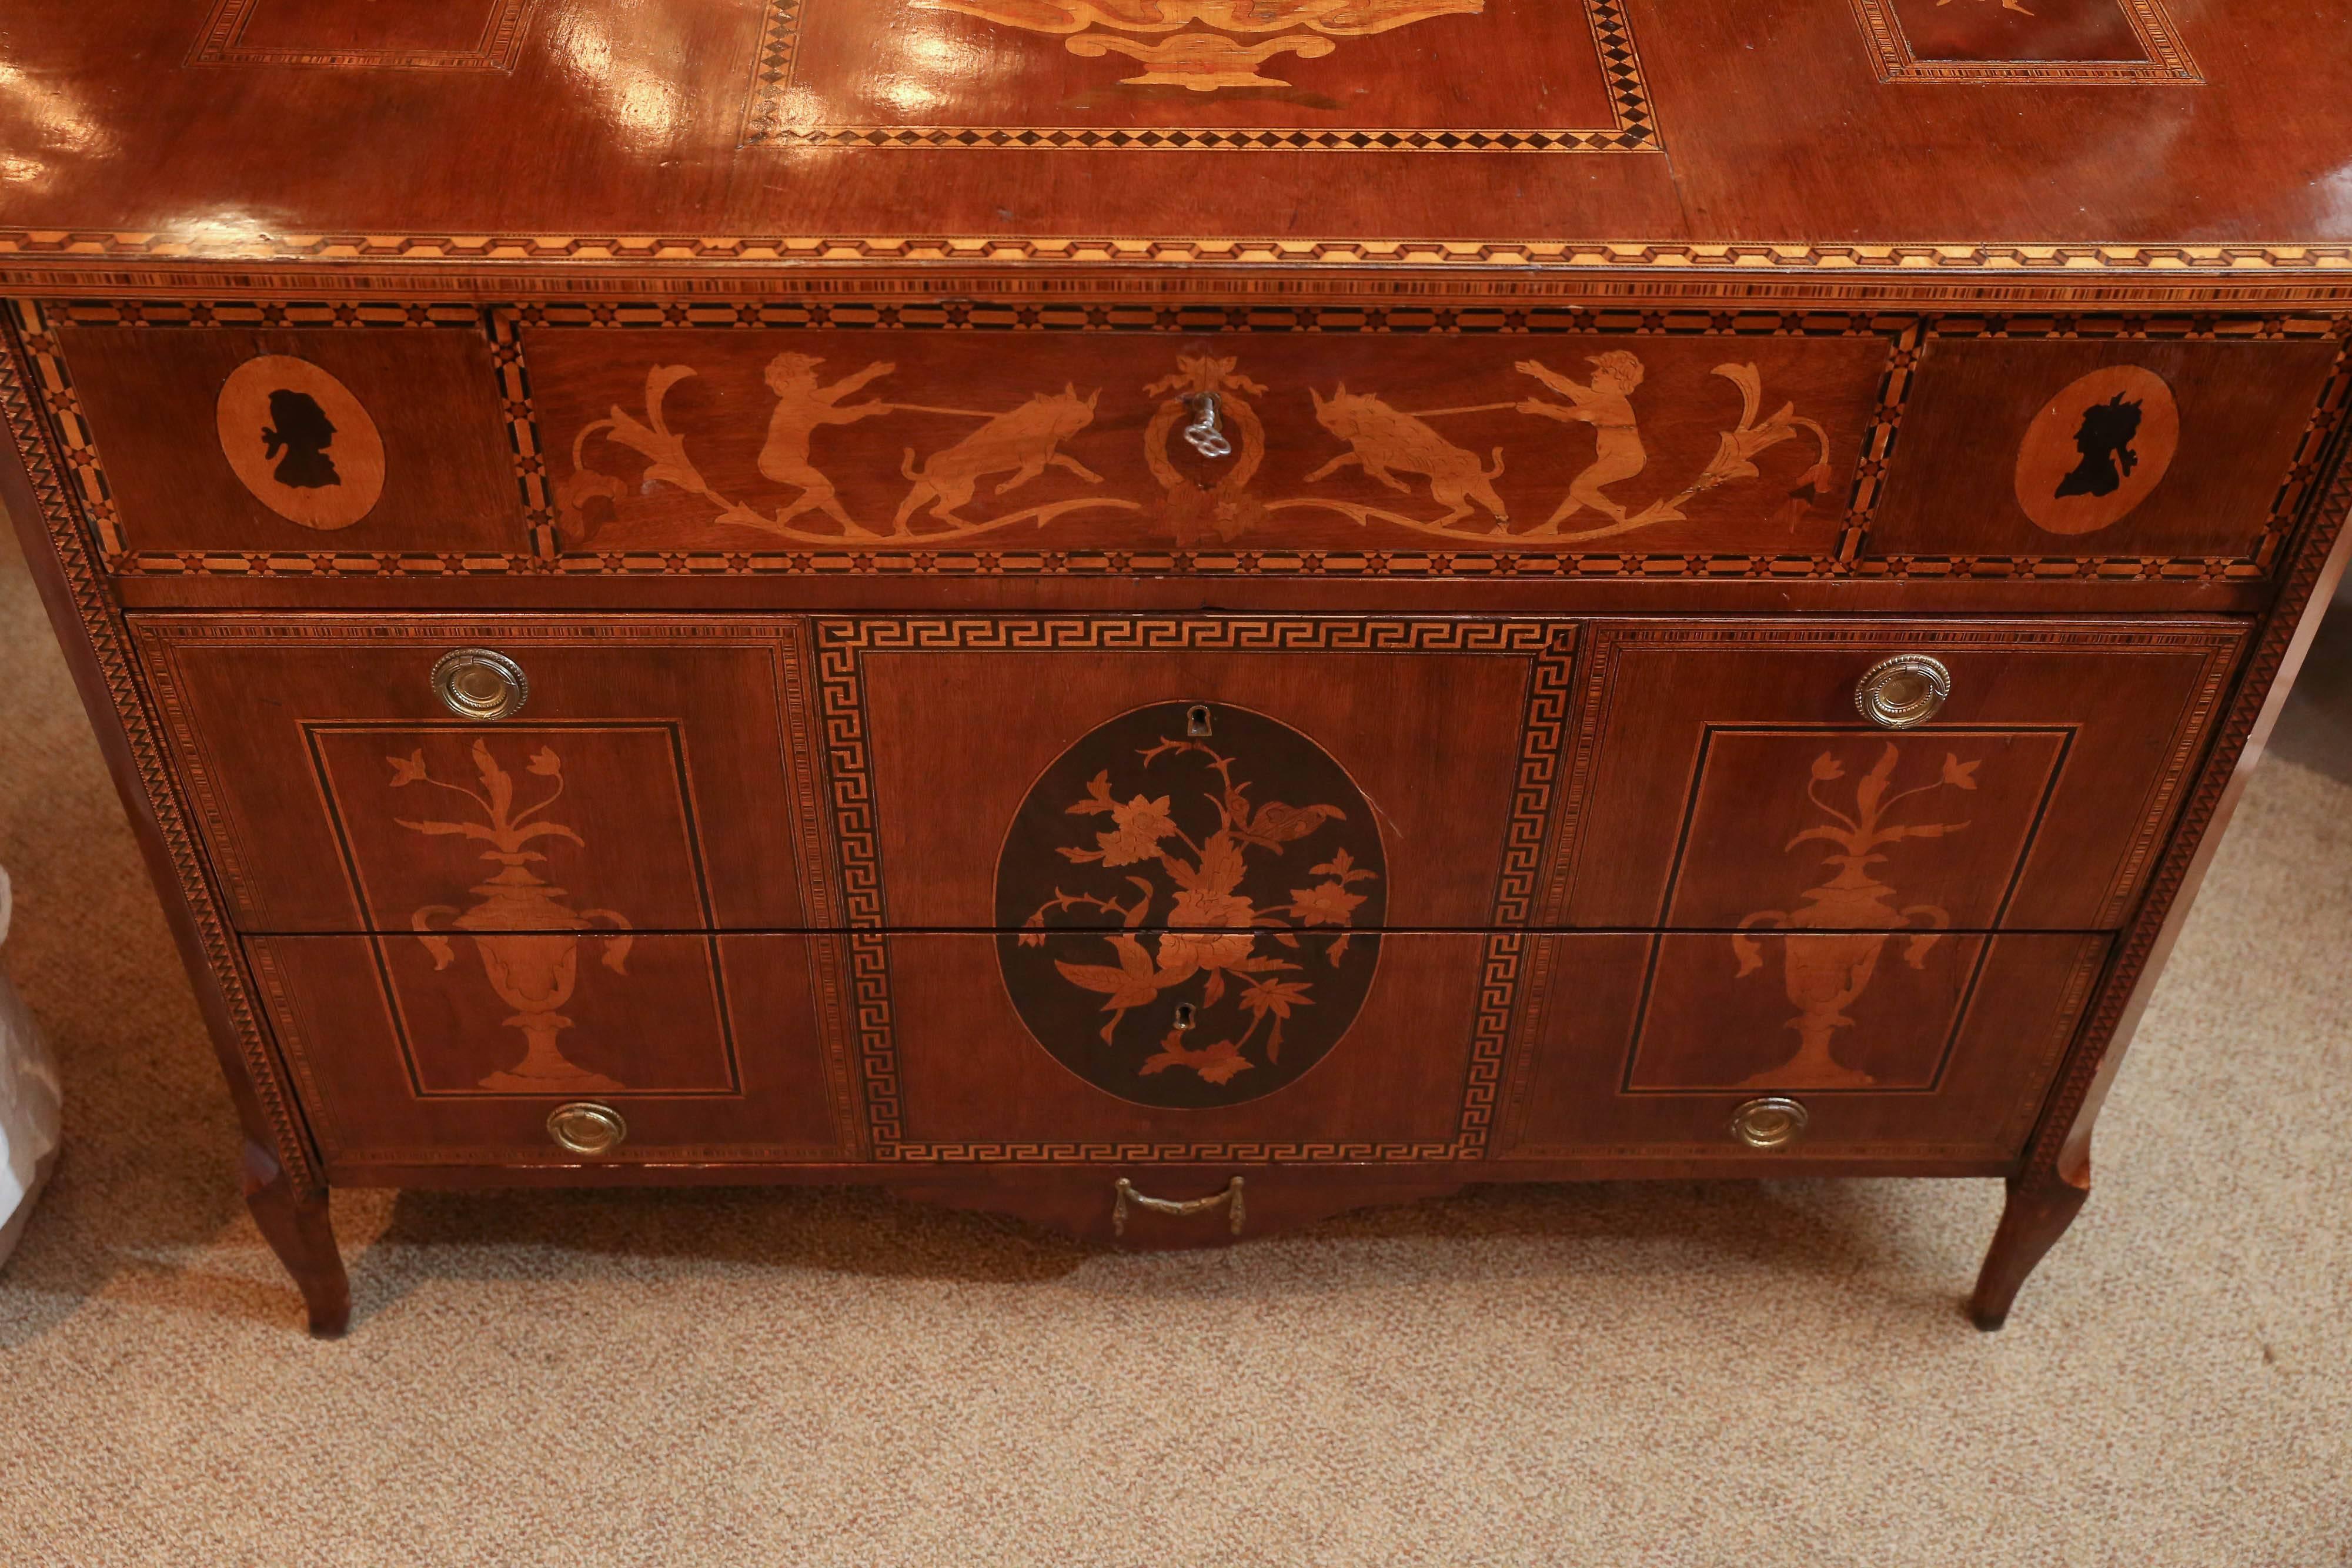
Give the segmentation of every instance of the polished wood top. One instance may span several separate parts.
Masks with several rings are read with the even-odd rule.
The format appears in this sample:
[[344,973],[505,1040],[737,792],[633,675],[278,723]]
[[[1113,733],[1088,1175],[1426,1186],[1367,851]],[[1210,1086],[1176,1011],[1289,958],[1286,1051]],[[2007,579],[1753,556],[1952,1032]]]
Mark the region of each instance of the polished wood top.
[[39,258],[169,256],[929,259],[1463,260],[1656,267],[1739,261],[1769,268],[1893,265],[2352,271],[2352,31],[2281,0],[379,0],[361,8],[334,0],[80,0],[12,7],[0,34],[0,276],[26,276]]

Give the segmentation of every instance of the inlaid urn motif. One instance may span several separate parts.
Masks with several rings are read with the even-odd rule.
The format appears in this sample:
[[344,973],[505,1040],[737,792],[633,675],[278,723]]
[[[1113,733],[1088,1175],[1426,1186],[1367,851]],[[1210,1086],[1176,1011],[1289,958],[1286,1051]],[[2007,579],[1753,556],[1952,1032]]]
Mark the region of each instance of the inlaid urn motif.
[[502,1021],[522,1034],[526,1047],[519,1063],[481,1079],[482,1089],[530,1094],[617,1091],[624,1083],[568,1061],[559,1045],[561,1032],[574,1022],[562,1012],[576,988],[581,944],[592,932],[602,944],[601,962],[614,974],[623,974],[633,939],[628,920],[610,909],[574,910],[566,902],[568,890],[549,884],[531,869],[546,859],[530,844],[551,837],[584,843],[576,830],[541,816],[563,791],[561,758],[543,744],[527,758],[526,773],[552,781],[541,800],[518,810],[514,777],[499,764],[486,741],[478,738],[469,749],[480,789],[432,779],[421,747],[404,758],[389,757],[394,789],[423,785],[466,798],[480,820],[395,820],[402,827],[429,836],[458,836],[486,844],[478,858],[497,869],[470,889],[477,901],[462,911],[451,905],[425,905],[414,912],[410,923],[440,970],[455,961],[455,946],[436,922],[447,920],[446,930],[466,933],[493,991],[514,1013]]
[[1026,794],[1000,855],[997,881],[1000,963],[1009,996],[1031,1034],[1070,1071],[1118,1097],[1157,1107],[1207,1108],[1255,1100],[1292,1083],[1338,1045],[1361,1009],[1378,964],[1378,927],[1384,913],[1388,865],[1369,801],[1339,763],[1307,736],[1267,716],[1223,704],[1166,703],[1132,710],[1096,728],[1046,768]]
[[1375,35],[1440,16],[1480,14],[1486,0],[915,0],[919,8],[959,12],[1006,26],[1065,37],[1068,52],[1083,57],[1126,56],[1146,68],[1139,74],[1122,78],[1127,85],[1179,87],[1204,93],[1233,88],[1285,88],[1288,83],[1260,71],[1266,62],[1285,53],[1313,59],[1334,53],[1334,38]]
[[[1867,992],[1886,945],[1906,926],[1926,926],[1924,933],[1904,938],[1903,959],[1917,969],[1951,921],[1944,908],[1926,904],[1897,905],[1895,889],[1873,873],[1888,857],[1880,851],[1904,841],[1939,838],[1966,829],[1968,821],[1904,822],[1890,821],[1898,803],[1947,789],[1973,791],[1978,764],[1947,752],[1936,780],[1890,792],[1901,755],[1889,742],[1869,773],[1855,784],[1850,812],[1823,797],[1822,788],[1845,779],[1845,768],[1830,750],[1812,761],[1806,794],[1828,821],[1801,830],[1784,848],[1819,841],[1832,846],[1823,863],[1833,872],[1828,880],[1802,893],[1798,910],[1758,910],[1739,921],[1739,933],[1768,926],[1790,933],[1780,940],[1787,999],[1799,1010],[1787,1023],[1800,1042],[1790,1058],[1747,1080],[1739,1088],[1849,1088],[1871,1086],[1875,1077],[1838,1061],[1832,1047],[1837,1033],[1856,1024],[1845,1010]],[[1730,938],[1741,977],[1764,967],[1762,946],[1752,936],[1737,935]]]

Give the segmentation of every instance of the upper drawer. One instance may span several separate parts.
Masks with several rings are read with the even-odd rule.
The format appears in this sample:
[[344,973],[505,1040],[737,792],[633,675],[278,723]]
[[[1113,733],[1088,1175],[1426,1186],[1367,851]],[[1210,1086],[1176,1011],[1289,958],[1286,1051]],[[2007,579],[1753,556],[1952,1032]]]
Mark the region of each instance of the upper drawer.
[[814,624],[846,914],[855,926],[987,929],[1165,927],[1265,932],[1260,944],[1296,943],[1295,931],[1525,925],[1555,790],[1576,627],[1564,622],[1456,617],[820,617]]
[[1840,312],[1151,306],[1077,298],[1049,307],[912,301],[751,306],[59,306],[14,302],[42,392],[113,563],[131,572],[492,572],[559,557],[567,573],[1236,573],[1548,578],[2261,580],[2299,516],[2346,399],[2341,339],[2328,320],[2258,316],[2189,324],[2122,318],[1990,319]]
[[[1575,628],[1558,622],[1442,617],[514,617],[499,619],[138,615],[132,622],[180,770],[236,919],[247,931],[576,928],[588,922],[645,929],[1191,927],[1219,931],[1507,926],[1526,923],[1556,780]],[[518,712],[467,717],[436,692],[436,666],[468,647],[512,663],[528,692]]]
[[2267,570],[2286,528],[2318,479],[2322,444],[2343,404],[2343,387],[2328,385],[2342,351],[2337,340],[2193,340],[1936,335],[1923,340],[1883,495],[1868,531],[1872,555],[1966,568],[1979,561],[2071,557],[2202,563],[2239,575]]
[[1894,348],[1885,334],[1673,339],[1576,330],[1511,336],[1115,332],[1024,333],[649,329],[548,326],[520,330],[563,549],[612,553],[904,546],[979,552],[1212,550],[1335,553],[1349,562],[1452,549],[1514,558],[1752,549],[1765,537],[1773,553],[1834,555]]
[[[1929,927],[2100,930],[2118,925],[2145,877],[2209,732],[2247,632],[2239,623],[1729,622],[1594,623],[1588,641],[1564,852],[1555,865],[1551,907],[1573,925],[1768,929]],[[1866,714],[1860,689],[1882,662],[1923,655],[1941,667],[1949,695],[1915,727],[1891,728]],[[1895,704],[1931,693],[1937,677],[1923,667],[1885,671],[1878,694]]]
[[471,559],[485,565],[530,553],[515,465],[502,423],[489,344],[474,312],[382,328],[64,327],[56,331],[89,438],[103,460],[104,486],[86,486],[110,551],[130,551],[150,569],[248,565],[244,557],[325,552],[361,566],[376,558],[421,565]]
[[[1800,619],[1589,622],[1481,617],[1023,616],[364,618],[139,615],[132,622],[184,782],[236,921],[255,932],[493,928],[1056,930],[1187,929],[1282,946],[1313,931],[1517,927],[2105,929],[2120,923],[2173,814],[2243,642],[2242,624]],[[1890,656],[1940,660],[1950,687],[1940,711],[1916,728],[1878,728],[1855,706],[1856,683]],[[436,671],[483,654],[468,690],[436,690]],[[499,712],[500,660],[528,689],[518,711]]]
[[[184,788],[235,920],[255,931],[787,927],[834,922],[816,818],[816,768],[804,677],[803,623],[792,619],[512,618],[499,620],[138,616],[131,622]],[[442,661],[470,648],[490,651],[490,662]],[[510,662],[520,686],[504,685],[496,660]],[[499,698],[520,690],[519,710],[498,715]]]

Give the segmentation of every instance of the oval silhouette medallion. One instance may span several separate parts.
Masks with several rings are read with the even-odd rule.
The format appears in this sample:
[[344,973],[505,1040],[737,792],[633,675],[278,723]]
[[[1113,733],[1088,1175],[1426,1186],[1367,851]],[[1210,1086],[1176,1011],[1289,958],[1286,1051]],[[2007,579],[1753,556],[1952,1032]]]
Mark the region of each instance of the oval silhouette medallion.
[[2095,532],[2118,521],[2143,502],[2164,476],[2176,452],[2179,432],[2178,408],[2168,383],[2153,371],[2124,364],[2093,371],[2070,383],[2036,415],[2021,445],[2014,476],[2016,498],[2032,521],[2045,531],[2067,536]]
[[1011,824],[998,862],[996,895],[1001,970],[1011,999],[1031,1033],[1055,1058],[1087,1082],[1131,1103],[1167,1108],[1206,1108],[1251,1102],[1297,1081],[1341,1040],[1360,1010],[1373,979],[1388,881],[1382,841],[1367,800],[1337,760],[1305,735],[1265,715],[1220,703],[1163,703],[1123,713],[1079,739],[1034,780]]
[[341,382],[320,366],[297,357],[268,354],[247,361],[229,375],[217,399],[216,429],[224,454],[245,487],[274,512],[301,526],[325,532],[347,528],[362,520],[379,500],[384,476],[384,454],[379,433],[364,408]]

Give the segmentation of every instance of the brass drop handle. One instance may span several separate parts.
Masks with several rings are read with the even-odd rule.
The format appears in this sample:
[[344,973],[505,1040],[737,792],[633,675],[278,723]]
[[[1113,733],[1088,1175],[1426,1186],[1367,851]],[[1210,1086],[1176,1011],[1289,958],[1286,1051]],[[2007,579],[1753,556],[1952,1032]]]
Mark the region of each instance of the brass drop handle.
[[1735,1137],[1754,1149],[1768,1150],[1787,1147],[1801,1138],[1809,1124],[1809,1115],[1803,1104],[1790,1098],[1771,1096],[1750,1100],[1738,1106],[1731,1115],[1730,1129]]
[[1906,729],[1923,724],[1937,715],[1951,693],[1953,677],[1941,661],[1925,654],[1910,653],[1885,659],[1866,671],[1855,686],[1854,699],[1859,711],[1874,724],[1887,729]]
[[1224,1191],[1192,1200],[1170,1200],[1149,1197],[1137,1190],[1126,1177],[1117,1179],[1113,1218],[1114,1236],[1124,1236],[1129,1204],[1152,1212],[1180,1217],[1210,1211],[1225,1205],[1230,1233],[1236,1238],[1242,1234],[1245,1218],[1243,1177],[1234,1176]]
[[521,710],[529,697],[529,682],[517,662],[491,649],[460,648],[445,654],[434,664],[429,680],[433,692],[444,706],[461,717],[480,721],[503,719]]
[[606,1155],[622,1144],[628,1134],[625,1121],[616,1110],[600,1103],[584,1102],[563,1104],[550,1114],[546,1125],[552,1141],[569,1153],[587,1156]]
[[1202,392],[1190,399],[1195,417],[1182,428],[1181,434],[1188,444],[1202,456],[1213,459],[1229,456],[1234,449],[1222,426],[1220,402],[1216,392]]

